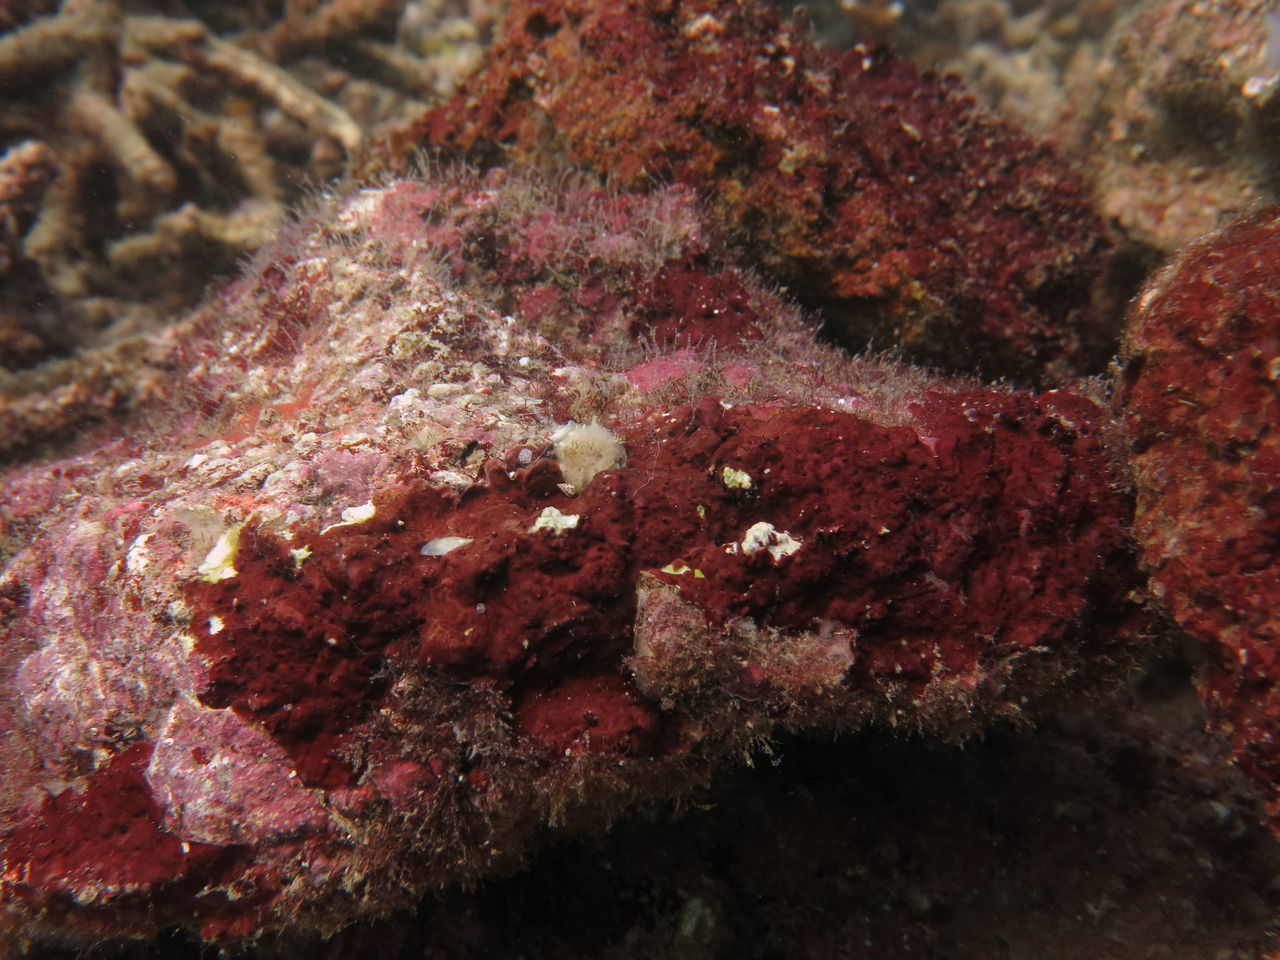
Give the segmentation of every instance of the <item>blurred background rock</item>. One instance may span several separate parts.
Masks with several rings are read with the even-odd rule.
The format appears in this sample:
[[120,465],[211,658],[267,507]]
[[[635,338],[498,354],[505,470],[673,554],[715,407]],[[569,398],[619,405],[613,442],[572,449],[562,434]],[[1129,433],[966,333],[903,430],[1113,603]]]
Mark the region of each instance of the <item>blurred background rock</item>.
[[9,437],[0,454],[131,406],[140,389],[136,339],[198,301],[211,281],[234,271],[239,260],[272,238],[290,206],[341,177],[367,143],[387,125],[406,120],[478,64],[494,15],[488,0],[262,0],[240,4],[174,1],[18,0],[0,3],[0,427]]

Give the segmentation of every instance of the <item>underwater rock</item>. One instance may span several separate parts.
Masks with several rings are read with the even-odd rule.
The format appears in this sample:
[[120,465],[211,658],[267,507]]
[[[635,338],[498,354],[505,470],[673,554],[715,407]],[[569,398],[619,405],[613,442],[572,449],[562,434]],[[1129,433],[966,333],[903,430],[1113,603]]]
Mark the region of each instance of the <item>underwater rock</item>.
[[1110,31],[1096,69],[1078,81],[1073,94],[1074,114],[1064,126],[1065,140],[1093,175],[1102,211],[1127,234],[1166,255],[1259,202],[1275,199],[1275,141],[1280,125],[1280,14],[1267,0],[1230,0],[1209,4],[1191,0],[1148,0],[1123,16]]
[[[456,209],[518,182],[457,176],[366,189],[313,208],[226,290],[149,341],[147,364],[167,372],[125,436],[107,424],[60,457],[12,466],[0,475],[0,832],[0,903],[11,928],[85,942],[107,935],[148,935],[175,923],[222,942],[281,926],[324,931],[410,905],[439,884],[491,876],[518,866],[548,829],[604,826],[639,798],[676,796],[778,732],[892,725],[956,741],[998,718],[1020,718],[1057,695],[1101,688],[1127,665],[1138,644],[1127,523],[1132,510],[1099,437],[1106,410],[1065,390],[1034,395],[933,379],[911,368],[846,357],[805,337],[799,316],[709,242],[700,260],[669,236],[715,237],[680,187],[644,199],[645,216],[578,218],[560,234],[577,248],[636,250],[642,283],[613,289],[617,332],[666,309],[677,331],[721,294],[754,335],[670,340],[663,349],[562,329],[563,349],[465,289],[430,227],[470,221]],[[712,263],[697,304],[675,304],[656,278]]]
[[1042,383],[1100,369],[1114,348],[1106,311],[1091,308],[1109,242],[1081,178],[1048,148],[977,106],[957,83],[922,73],[883,50],[858,47],[839,55],[819,49],[761,5],[725,0],[670,5],[634,2],[599,4],[531,0],[511,3],[486,65],[453,100],[429,113],[409,140],[480,161],[525,164],[544,170],[577,164],[630,188],[674,181],[696,187],[727,225],[733,245],[812,306],[822,308],[829,332],[854,350],[872,344],[945,369]]
[[1126,359],[1115,405],[1132,443],[1131,465],[1137,496],[1135,531],[1157,595],[1180,626],[1205,645],[1210,656],[1203,691],[1213,719],[1227,733],[1241,767],[1260,784],[1271,815],[1280,819],[1280,744],[1276,737],[1280,706],[1280,660],[1280,440],[1277,380],[1280,376],[1280,207],[1271,206],[1191,245],[1155,277],[1138,300],[1126,341]]

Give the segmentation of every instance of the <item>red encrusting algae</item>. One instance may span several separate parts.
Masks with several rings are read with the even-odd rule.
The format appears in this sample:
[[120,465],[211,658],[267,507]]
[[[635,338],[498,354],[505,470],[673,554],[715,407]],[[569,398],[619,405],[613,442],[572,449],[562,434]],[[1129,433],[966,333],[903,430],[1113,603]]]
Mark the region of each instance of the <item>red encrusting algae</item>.
[[35,815],[14,832],[5,846],[6,856],[19,884],[41,890],[46,895],[57,893],[104,901],[129,894],[153,892],[179,880],[189,873],[205,874],[222,850],[210,845],[185,843],[162,829],[162,815],[144,775],[152,750],[149,744],[137,743],[118,754],[90,779],[82,795],[71,789],[47,800]]
[[[372,518],[321,532],[292,529],[287,540],[252,523],[240,533],[233,578],[191,581],[186,589],[198,651],[210,666],[201,701],[259,724],[289,751],[305,784],[331,788],[349,784],[355,773],[335,756],[386,690],[385,663],[428,667],[443,676],[519,690],[523,703],[588,673],[603,705],[633,644],[638,578],[645,570],[707,615],[707,637],[741,619],[788,631],[843,630],[846,683],[928,726],[929,687],[951,677],[970,681],[972,700],[1020,659],[1105,657],[1116,635],[1079,633],[1082,623],[1099,626],[1092,598],[1099,584],[1132,581],[1123,532],[1129,508],[1105,465],[1092,402],[1054,391],[1039,399],[996,392],[922,394],[913,426],[885,426],[851,414],[804,407],[748,405],[725,408],[715,398],[650,414],[615,428],[626,440],[629,465],[603,473],[573,497],[560,491],[561,471],[550,458],[510,472],[491,460],[483,484],[445,492],[422,481],[374,494]],[[616,706],[628,716],[642,709],[619,691]],[[447,553],[422,552],[447,537]],[[540,525],[548,513],[564,526]]]
[[[0,921],[23,937],[147,937],[172,924],[219,944],[279,929],[320,935],[418,903],[424,893],[513,871],[551,834],[604,828],[641,801],[679,797],[778,738],[898,728],[948,743],[1055,712],[1053,743],[1068,736],[1070,708],[1113,688],[1152,639],[1151,593],[1210,653],[1203,687],[1213,718],[1280,823],[1276,630],[1276,383],[1280,378],[1279,212],[1271,208],[1189,248],[1138,300],[1112,408],[1098,405],[1096,384],[1032,393],[944,378],[819,344],[817,323],[788,299],[799,294],[845,344],[891,344],[916,360],[1047,384],[1099,366],[1111,349],[1106,321],[1092,306],[1108,243],[1081,183],[1052,153],[978,110],[958,88],[876,50],[823,53],[771,13],[737,0],[666,3],[513,0],[487,71],[423,120],[409,139],[486,167],[414,175],[317,201],[233,283],[184,320],[132,347],[144,360],[128,436],[108,423],[56,457],[15,464],[0,475]],[[1130,740],[1160,737],[1124,703],[1107,708]]]
[[633,190],[675,181],[698,189],[725,224],[737,250],[823,313],[827,329],[848,346],[893,346],[916,360],[950,369],[1038,382],[1099,370],[1114,348],[1111,321],[1092,305],[1109,241],[1082,179],[1049,149],[978,107],[955,82],[925,74],[882,49],[855,48],[839,55],[820,49],[767,8],[738,0],[672,3],[518,0],[510,4],[485,68],[450,102],[428,113],[410,140],[482,163],[520,164],[543,170],[576,164]]
[[[5,889],[19,902],[28,901],[43,915],[45,925],[66,925],[81,938],[144,934],[170,924],[194,925],[212,939],[243,937],[253,933],[253,909],[279,890],[243,859],[244,848],[186,841],[165,828],[163,813],[145,773],[154,747],[140,741],[120,752],[86,781],[82,794],[72,788],[49,798],[9,836],[3,848]],[[234,900],[244,900],[232,910],[227,905]]]
[[1215,722],[1229,737],[1241,765],[1262,787],[1271,814],[1280,824],[1280,659],[1280,445],[1278,389],[1280,365],[1280,208],[1271,206],[1192,244],[1155,278],[1138,299],[1131,322],[1116,407],[1132,443],[1131,462],[1138,500],[1135,528],[1155,591],[1178,624],[1206,646],[1210,660],[1203,691]]
[[[523,861],[548,825],[605,825],[639,798],[674,796],[779,730],[850,730],[882,722],[956,739],[1118,674],[1138,647],[1126,526],[1131,509],[1100,439],[1104,411],[1067,390],[1035,395],[942,381],[894,363],[850,359],[813,342],[797,312],[734,263],[683,187],[622,200],[585,188],[557,200],[515,176],[455,176],[369,188],[317,210],[218,299],[151,344],[157,363],[182,370],[181,391],[156,399],[167,418],[126,443],[87,437],[82,452],[8,471],[0,516],[26,543],[4,568],[6,695],[20,707],[6,738],[4,909],[35,933],[51,917],[74,935],[145,934],[155,922],[192,923],[213,940],[285,924],[321,931],[404,905],[441,883],[490,876]],[[124,820],[170,856],[161,876],[145,872],[122,839],[82,844],[82,856],[111,851],[119,876],[148,883],[70,889],[44,852],[55,829],[89,838]],[[434,231],[519,207],[541,228],[521,233],[527,246],[557,234],[568,242],[520,261],[470,245],[456,261]],[[546,323],[493,312],[498,292],[527,302],[555,264],[583,255],[556,277],[567,310],[560,349],[534,331]],[[583,291],[604,291],[610,309],[591,317]],[[40,800],[40,784],[67,784],[54,801]]]

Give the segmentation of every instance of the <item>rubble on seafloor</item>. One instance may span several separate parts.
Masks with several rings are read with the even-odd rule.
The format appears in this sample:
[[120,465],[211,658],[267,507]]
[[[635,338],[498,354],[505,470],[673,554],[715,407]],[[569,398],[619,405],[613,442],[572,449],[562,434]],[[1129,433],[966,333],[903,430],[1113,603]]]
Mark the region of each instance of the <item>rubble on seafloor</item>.
[[199,300],[210,281],[232,273],[241,259],[275,235],[288,207],[342,173],[371,136],[386,123],[405,120],[475,66],[487,27],[482,5],[395,1],[295,3],[282,19],[267,5],[153,4],[86,2],[6,4],[0,46],[0,393],[9,449],[83,421],[126,411],[140,396],[132,377],[138,338]]
[[[1278,903],[1269,607],[1275,331],[1272,210],[1191,247],[1137,299],[1117,379],[1077,379],[1118,347],[1105,231],[1069,166],[941,83],[879,53],[821,54],[763,10],[727,0],[607,6],[530,1],[511,4],[488,67],[452,101],[360,159],[378,178],[309,201],[230,283],[169,325],[116,343],[111,376],[49,377],[36,405],[8,405],[0,517],[0,955],[194,956],[211,949],[261,956],[968,957],[1262,958],[1273,951]],[[367,9],[336,2],[243,34],[238,48],[269,60],[327,48],[326,27]],[[37,143],[9,153],[11,227],[28,235],[57,166]],[[875,339],[957,371],[950,376],[821,343],[832,317],[803,312],[794,298],[866,321],[845,344]],[[408,159],[414,131],[474,167]],[[82,410],[113,390],[128,394],[127,414],[97,423]],[[987,366],[1054,389],[1021,390],[961,375]],[[936,214],[954,207],[997,210],[983,228]],[[859,157],[856,179],[830,171],[824,151]],[[918,273],[866,272],[875,252]],[[579,95],[608,74],[614,102]],[[893,190],[916,188],[909,218]]]
[[1129,235],[1167,255],[1195,237],[1265,201],[1276,200],[1276,145],[1280,122],[1280,11],[1264,0],[1239,0],[1210,4],[1181,0],[1147,0],[1118,20],[1103,47],[1096,68],[1079,79],[1064,140],[1083,159],[1096,184],[1100,209]]

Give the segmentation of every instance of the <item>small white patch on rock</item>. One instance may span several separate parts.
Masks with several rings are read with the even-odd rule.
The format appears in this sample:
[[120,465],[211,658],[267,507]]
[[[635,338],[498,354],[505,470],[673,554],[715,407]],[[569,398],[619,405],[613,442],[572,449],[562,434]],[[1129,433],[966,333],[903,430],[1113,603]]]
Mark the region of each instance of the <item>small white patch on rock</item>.
[[235,577],[238,572],[234,566],[242,524],[237,524],[224,532],[219,538],[204,560],[197,568],[197,574],[208,583],[215,583]]
[[546,507],[528,530],[529,534],[545,530],[557,535],[563,532],[577,527],[581,515],[568,515],[561,513],[556,507]]
[[580,492],[589,484],[597,473],[622,466],[626,459],[624,446],[612,432],[597,422],[584,425],[571,421],[554,432],[551,438],[555,445],[554,452],[565,480]]
[[150,552],[147,547],[147,543],[155,534],[147,533],[138,537],[129,548],[126,554],[126,570],[130,573],[144,573],[150,563]]
[[471,538],[452,536],[447,536],[433,539],[422,546],[420,553],[424,556],[443,556],[458,548],[473,542]]
[[342,521],[328,525],[321,530],[321,534],[327,533],[332,529],[365,523],[376,514],[376,507],[370,502],[345,509],[341,513]]
[[726,548],[726,552],[733,554],[742,553],[749,556],[764,550],[768,552],[775,562],[798,551],[804,543],[786,531],[779,531],[773,524],[761,521],[749,527],[740,543],[733,543]]

